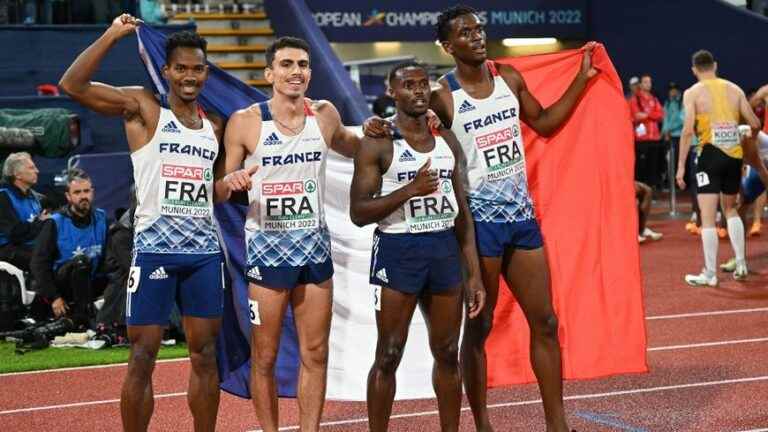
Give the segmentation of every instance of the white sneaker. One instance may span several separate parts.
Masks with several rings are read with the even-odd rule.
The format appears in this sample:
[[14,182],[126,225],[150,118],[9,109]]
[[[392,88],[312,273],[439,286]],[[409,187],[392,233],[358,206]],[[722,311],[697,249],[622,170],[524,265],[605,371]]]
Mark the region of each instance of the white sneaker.
[[643,243],[648,239],[645,236],[639,235],[638,236],[638,243]]
[[649,237],[652,240],[658,240],[662,238],[664,234],[653,231],[649,228],[646,227],[644,230],[642,235],[645,237]]
[[702,271],[699,275],[687,274],[684,279],[686,283],[692,286],[708,286],[713,287],[717,286],[718,282],[716,275],[711,276],[707,276],[705,271]]
[[735,257],[733,257],[726,262],[720,265],[720,269],[724,272],[734,272],[736,269],[737,265],[737,261]]
[[737,262],[735,270],[733,273],[733,276],[734,280],[741,281],[745,280],[746,279],[748,274],[748,270],[746,264],[747,263],[743,263],[739,264]]

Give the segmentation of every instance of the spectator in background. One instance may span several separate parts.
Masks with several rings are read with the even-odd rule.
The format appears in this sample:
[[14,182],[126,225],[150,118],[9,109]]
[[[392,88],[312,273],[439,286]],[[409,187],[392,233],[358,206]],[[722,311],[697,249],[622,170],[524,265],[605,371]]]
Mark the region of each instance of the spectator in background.
[[159,0],[140,0],[139,7],[139,13],[142,20],[151,25],[159,25],[167,23],[168,18],[162,4]]
[[663,156],[659,123],[664,117],[663,107],[657,98],[651,93],[652,81],[650,74],[641,75],[639,88],[629,100],[630,110],[635,133],[636,151],[635,179],[657,189],[661,184],[660,160]]
[[[666,158],[663,158],[663,172],[668,175],[668,167],[677,167],[677,156],[681,132],[682,132],[684,116],[680,91],[676,83],[670,82],[668,86],[668,97],[664,104],[664,115],[661,133],[665,144],[665,149],[669,155],[668,166]],[[667,181],[674,177],[674,173],[670,176],[665,176]]]
[[626,99],[628,100],[632,98],[635,94],[637,91],[639,84],[640,80],[637,76],[633,76],[629,79],[628,84],[628,91],[625,95]]
[[396,113],[395,102],[393,98],[389,94],[389,84],[387,79],[385,78],[384,82],[385,84],[385,88],[384,93],[375,99],[372,105],[372,110],[374,113],[376,115],[383,118],[387,118],[392,116]]
[[50,218],[50,214],[43,210],[41,203],[42,195],[31,189],[38,181],[38,171],[29,153],[24,152],[10,153],[4,163],[2,172],[5,183],[0,186],[0,260],[8,262],[25,271],[29,271],[33,247],[36,238],[42,227],[43,222]]
[[52,215],[51,220],[45,223],[37,240],[32,259],[31,266],[33,277],[37,280],[39,293],[50,302],[53,314],[57,318],[68,315],[77,325],[87,325],[94,314],[92,304],[96,292],[102,292],[106,281],[102,278],[96,278],[97,272],[102,266],[102,259],[106,247],[107,227],[105,211],[92,208],[94,192],[90,177],[81,169],[73,169],[68,173],[66,191],[67,206]]

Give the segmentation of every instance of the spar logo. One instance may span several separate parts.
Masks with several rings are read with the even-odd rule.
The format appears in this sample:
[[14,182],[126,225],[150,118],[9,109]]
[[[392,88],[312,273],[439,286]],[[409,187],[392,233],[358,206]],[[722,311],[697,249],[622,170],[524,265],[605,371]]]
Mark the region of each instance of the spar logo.
[[308,193],[312,193],[317,189],[317,185],[315,181],[310,179],[305,181],[282,182],[270,183],[264,183],[262,186],[262,194],[265,195],[270,196],[291,195],[302,194],[306,191]]
[[487,134],[476,137],[476,142],[478,149],[481,149],[499,144],[507,141],[512,140],[515,135],[511,128],[504,128],[504,129]]
[[175,179],[186,180],[208,181],[212,180],[213,176],[210,168],[184,166],[182,165],[163,164],[161,168],[161,173],[162,177]]

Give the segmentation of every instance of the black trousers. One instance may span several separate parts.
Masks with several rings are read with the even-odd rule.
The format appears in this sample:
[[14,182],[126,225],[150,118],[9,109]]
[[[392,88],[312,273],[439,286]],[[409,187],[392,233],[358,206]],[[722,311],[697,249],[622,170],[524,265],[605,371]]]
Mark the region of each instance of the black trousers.
[[70,315],[75,319],[87,320],[95,315],[91,304],[97,297],[103,293],[107,281],[102,278],[94,278],[92,274],[92,268],[90,260],[84,256],[78,256],[64,263],[57,271],[55,275],[55,282],[57,291],[62,298],[66,301],[70,309]]
[[658,188],[662,181],[661,168],[661,159],[664,154],[664,147],[660,141],[636,141],[635,146],[636,153],[635,168],[635,179],[648,185],[654,188]]

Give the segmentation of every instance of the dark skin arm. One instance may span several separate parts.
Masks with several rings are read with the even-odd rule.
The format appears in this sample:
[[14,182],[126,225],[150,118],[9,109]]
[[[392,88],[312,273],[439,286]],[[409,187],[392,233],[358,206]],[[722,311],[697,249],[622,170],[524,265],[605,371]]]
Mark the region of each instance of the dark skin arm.
[[135,151],[145,144],[154,133],[157,124],[149,124],[148,119],[158,119],[160,106],[151,92],[141,87],[115,87],[107,84],[91,81],[101,62],[110,50],[121,38],[133,33],[141,21],[125,14],[116,18],[105,33],[78,56],[62,77],[58,86],[75,101],[92,110],[105,115],[124,117],[130,150]]
[[596,75],[598,71],[592,66],[592,52],[596,44],[592,42],[586,45],[582,61],[581,69],[568,88],[558,101],[544,109],[539,102],[529,90],[522,76],[514,67],[506,65],[498,65],[499,72],[506,82],[517,96],[520,102],[521,112],[521,119],[525,122],[541,136],[549,136],[559,129],[571,114],[590,79]]
[[461,248],[468,274],[468,280],[466,286],[465,299],[468,309],[468,315],[470,319],[475,318],[484,307],[486,294],[482,281],[479,260],[477,252],[473,221],[464,189],[464,174],[461,168],[464,163],[464,154],[455,136],[452,131],[445,129],[439,132],[452,151],[456,162],[454,168],[452,176],[452,182],[459,209],[455,224],[455,231]]
[[429,171],[431,160],[427,161],[419,170],[415,178],[409,183],[385,196],[375,196],[380,192],[383,174],[391,163],[392,155],[392,142],[388,139],[377,139],[364,137],[360,148],[355,156],[354,171],[350,193],[350,214],[352,222],[358,226],[362,226],[380,221],[404,205],[410,198],[429,195],[437,189],[438,185],[437,173]]

